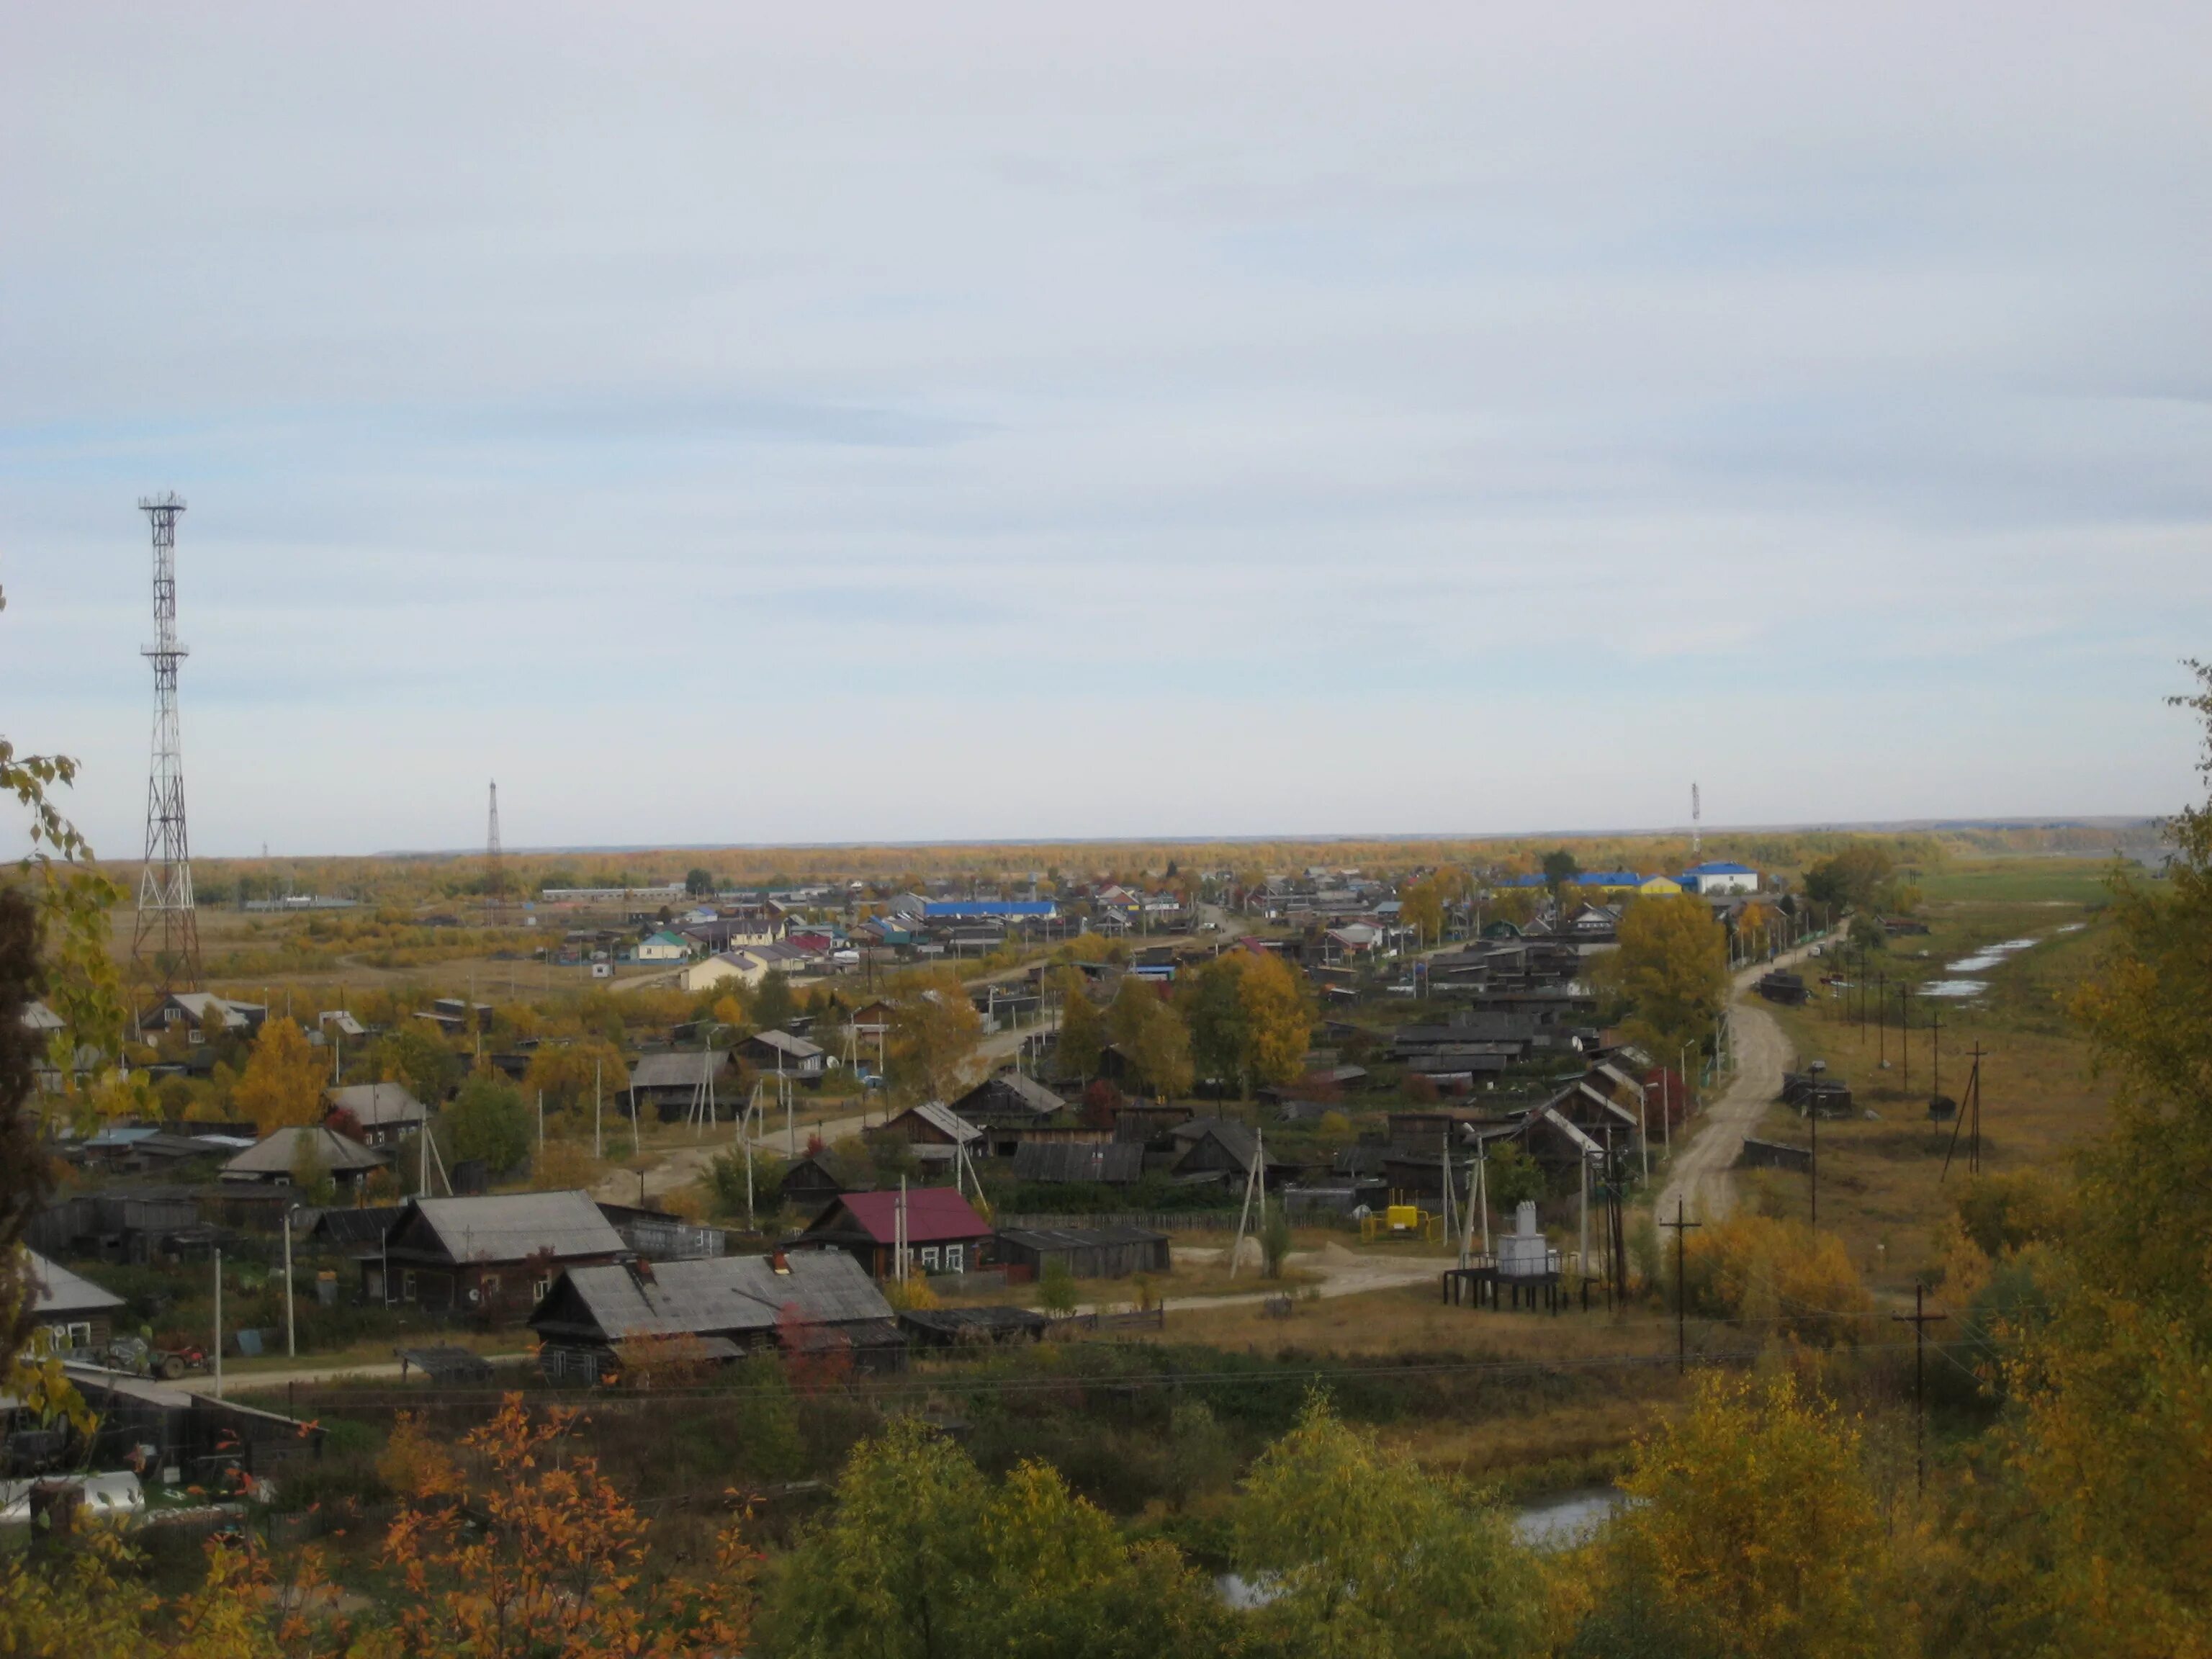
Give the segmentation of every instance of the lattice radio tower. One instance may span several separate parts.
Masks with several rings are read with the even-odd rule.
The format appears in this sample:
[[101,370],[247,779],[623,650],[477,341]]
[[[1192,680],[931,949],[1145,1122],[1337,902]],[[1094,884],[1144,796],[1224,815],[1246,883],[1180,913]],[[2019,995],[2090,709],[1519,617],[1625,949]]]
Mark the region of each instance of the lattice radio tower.
[[1693,861],[1697,859],[1700,852],[1701,804],[1699,787],[1697,782],[1693,781],[1692,792],[1692,823],[1691,855]]
[[496,782],[493,780],[489,785],[489,796],[485,884],[486,903],[489,917],[495,921],[504,920],[507,901],[506,883],[500,830]]
[[132,951],[133,962],[154,981],[157,996],[199,985],[201,968],[184,799],[178,696],[178,665],[187,653],[176,638],[175,526],[185,502],[173,493],[139,501],[138,507],[149,514],[152,531],[155,643],[141,652],[154,665],[155,703],[145,845]]

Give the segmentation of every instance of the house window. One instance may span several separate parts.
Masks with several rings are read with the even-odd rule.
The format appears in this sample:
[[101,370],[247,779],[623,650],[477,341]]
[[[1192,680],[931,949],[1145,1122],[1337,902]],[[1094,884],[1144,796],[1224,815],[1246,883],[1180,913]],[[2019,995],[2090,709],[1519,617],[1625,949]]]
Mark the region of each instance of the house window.
[[411,1269],[403,1272],[401,1287],[401,1300],[408,1302],[416,1300],[416,1275]]
[[934,1271],[938,1268],[939,1254],[937,1247],[924,1247],[921,1251],[921,1261],[925,1272]]
[[498,1275],[483,1275],[480,1281],[483,1300],[488,1303],[497,1300],[501,1283]]
[[188,1045],[194,1046],[202,1044],[204,1041],[204,1035],[202,1031],[196,1028],[189,1030],[188,1035]]
[[550,1279],[542,1277],[533,1279],[532,1285],[532,1295],[533,1301],[542,1301],[550,1291]]
[[93,1328],[89,1322],[72,1322],[67,1328],[68,1344],[73,1348],[92,1346]]
[[957,1244],[945,1247],[944,1253],[944,1264],[945,1272],[955,1273],[963,1273],[965,1258],[964,1246]]

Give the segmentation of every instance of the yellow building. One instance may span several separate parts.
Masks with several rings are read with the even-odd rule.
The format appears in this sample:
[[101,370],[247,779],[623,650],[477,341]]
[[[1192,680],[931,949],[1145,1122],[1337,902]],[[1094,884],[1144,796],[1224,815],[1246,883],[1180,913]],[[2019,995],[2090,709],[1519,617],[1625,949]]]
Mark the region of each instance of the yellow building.
[[1662,875],[1655,875],[1642,879],[1636,890],[1642,896],[1680,896],[1684,890],[1680,883]]

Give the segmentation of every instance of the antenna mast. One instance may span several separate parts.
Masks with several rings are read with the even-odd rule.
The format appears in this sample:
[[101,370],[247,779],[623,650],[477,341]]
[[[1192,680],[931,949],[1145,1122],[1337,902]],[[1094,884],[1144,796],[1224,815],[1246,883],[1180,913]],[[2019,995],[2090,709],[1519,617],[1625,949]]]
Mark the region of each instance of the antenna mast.
[[144,855],[133,939],[132,960],[155,983],[157,996],[198,986],[201,970],[184,799],[178,696],[178,667],[187,651],[176,640],[175,520],[186,504],[173,493],[139,500],[138,507],[149,514],[152,531],[155,643],[141,650],[154,668],[155,705]]
[[499,821],[496,782],[493,780],[489,785],[489,797],[485,885],[486,901],[489,919],[495,922],[504,921],[506,908],[506,885]]
[[1691,854],[1693,862],[1700,853],[1700,841],[1701,799],[1698,784],[1693,781],[1692,793],[1692,828]]

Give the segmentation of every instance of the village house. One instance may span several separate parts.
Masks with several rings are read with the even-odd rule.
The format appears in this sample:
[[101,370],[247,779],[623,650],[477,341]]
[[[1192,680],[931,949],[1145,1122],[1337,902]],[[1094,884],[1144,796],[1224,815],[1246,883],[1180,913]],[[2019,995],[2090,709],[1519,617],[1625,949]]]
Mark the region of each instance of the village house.
[[903,1192],[844,1193],[792,1242],[799,1247],[843,1249],[878,1280],[896,1277],[898,1241],[903,1234],[909,1272],[958,1273],[988,1267],[994,1261],[994,1232],[960,1191],[951,1188],[922,1188]]
[[629,1254],[625,1243],[587,1194],[575,1191],[410,1200],[386,1231],[378,1252],[361,1259],[363,1295],[367,1301],[417,1305],[428,1311],[465,1312],[492,1321],[523,1316],[542,1299],[562,1268],[611,1264]]
[[428,1109],[402,1082],[386,1081],[330,1088],[324,1092],[330,1111],[349,1113],[361,1129],[361,1141],[371,1148],[388,1148],[420,1133],[429,1114]]
[[906,1141],[915,1158],[924,1165],[951,1166],[963,1151],[971,1161],[985,1153],[982,1132],[948,1107],[935,1102],[924,1102],[891,1118],[875,1133],[884,1138]]
[[266,1020],[267,1008],[262,1005],[235,1001],[203,992],[173,992],[139,1012],[137,1023],[141,1032],[150,1034],[177,1029],[185,1030],[189,1043],[198,1044],[212,1037],[254,1035]]
[[827,1067],[830,1059],[823,1048],[806,1039],[778,1029],[758,1032],[742,1040],[732,1052],[764,1074],[772,1073],[811,1084],[818,1083]]
[[664,929],[656,932],[641,939],[633,949],[632,958],[639,963],[673,963],[689,961],[693,952],[691,943],[672,930]]
[[655,1111],[662,1121],[680,1121],[707,1104],[710,1096],[718,1108],[734,1111],[740,1103],[735,1100],[736,1073],[728,1051],[690,1050],[641,1055],[630,1070],[626,1086],[630,1111]]
[[601,1375],[620,1367],[629,1346],[682,1340],[687,1352],[702,1359],[722,1360],[795,1340],[813,1347],[813,1339],[828,1333],[858,1348],[899,1346],[894,1312],[868,1275],[851,1256],[841,1251],[777,1251],[770,1255],[570,1267],[562,1271],[528,1316],[528,1323],[541,1340],[548,1375]]
[[963,1119],[983,1129],[990,1144],[990,1156],[1011,1157],[1024,1130],[1047,1124],[1066,1110],[1066,1103],[1051,1089],[1019,1072],[1012,1069],[1000,1073],[966,1091],[950,1104]]
[[294,1185],[305,1162],[319,1165],[340,1190],[349,1190],[390,1164],[390,1153],[371,1148],[322,1126],[295,1126],[277,1129],[253,1146],[236,1154],[222,1166],[219,1174],[222,1182],[284,1187]]
[[26,1252],[33,1296],[28,1318],[33,1333],[45,1333],[53,1352],[103,1348],[110,1342],[113,1318],[125,1305],[125,1300],[35,1252]]

